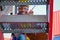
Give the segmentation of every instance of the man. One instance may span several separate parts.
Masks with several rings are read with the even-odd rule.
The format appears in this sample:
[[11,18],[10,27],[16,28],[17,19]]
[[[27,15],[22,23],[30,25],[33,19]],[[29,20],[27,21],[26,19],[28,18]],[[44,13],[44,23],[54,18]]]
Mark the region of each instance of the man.
[[26,38],[25,34],[21,33],[12,33],[12,40],[26,40]]
[[[33,15],[33,11],[31,9],[28,13],[28,5],[20,5],[18,9],[18,11],[17,15]],[[16,38],[15,39],[12,35],[13,39],[16,40],[16,39],[19,40],[26,40],[27,38],[26,34],[24,33],[18,34],[20,33],[12,33],[14,34]],[[17,36],[18,37],[16,37],[16,36]]]
[[18,9],[18,14],[16,15],[33,15],[33,11],[31,9],[28,13],[28,7],[29,9],[28,5],[20,5],[20,7]]

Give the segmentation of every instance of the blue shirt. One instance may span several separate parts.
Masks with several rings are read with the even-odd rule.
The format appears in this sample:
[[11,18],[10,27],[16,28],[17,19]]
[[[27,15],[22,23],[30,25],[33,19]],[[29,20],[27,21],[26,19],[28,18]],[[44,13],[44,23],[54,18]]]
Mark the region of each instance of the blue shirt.
[[57,37],[53,37],[53,40],[60,40],[60,36],[55,36]]
[[26,38],[24,34],[20,34],[18,38],[18,40],[26,40]]

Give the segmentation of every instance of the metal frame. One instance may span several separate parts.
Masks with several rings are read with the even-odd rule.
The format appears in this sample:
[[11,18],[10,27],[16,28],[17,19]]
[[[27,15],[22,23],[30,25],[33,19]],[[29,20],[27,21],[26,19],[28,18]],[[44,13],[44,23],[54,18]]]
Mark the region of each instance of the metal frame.
[[[10,1],[10,2],[7,2],[5,1],[3,2],[4,1],[0,2],[1,4],[0,5],[16,5],[16,6],[19,6],[19,5],[23,4],[23,5],[27,5],[29,3],[30,5],[46,5],[46,12],[47,12],[47,15],[46,16],[48,16],[48,12],[49,10],[48,9],[49,7],[48,7],[49,4],[47,4],[47,2],[36,2],[36,1],[34,2],[33,0],[32,2],[30,1],[30,2],[17,2],[17,1],[13,2]],[[0,22],[9,22],[9,21],[5,20],[3,17],[1,18]],[[48,20],[47,17],[46,17],[46,20],[44,19],[46,21],[34,21],[34,22],[48,22]],[[5,17],[6,19],[9,19]],[[13,21],[10,21],[10,22],[13,22]],[[30,22],[33,22],[33,21],[30,21]],[[15,22],[17,22],[16,20]],[[24,21],[25,23],[26,21]],[[12,18],[11,16],[10,16]],[[39,18],[41,20],[40,18]],[[2,20],[3,19],[3,20]],[[3,21],[4,20],[4,21]],[[20,21],[21,22],[21,21]],[[23,22],[23,21],[22,21]],[[27,22],[28,22],[28,21]]]

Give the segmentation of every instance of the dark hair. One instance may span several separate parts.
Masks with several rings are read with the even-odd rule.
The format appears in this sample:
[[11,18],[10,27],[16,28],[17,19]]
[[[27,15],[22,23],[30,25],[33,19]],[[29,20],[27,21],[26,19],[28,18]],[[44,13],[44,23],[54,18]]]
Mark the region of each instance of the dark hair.
[[12,36],[15,36],[14,32],[13,34],[12,32]]
[[20,7],[28,7],[28,5],[20,5]]
[[3,6],[0,6],[1,12],[3,10],[2,7]]
[[13,15],[13,13],[10,13],[10,15]]

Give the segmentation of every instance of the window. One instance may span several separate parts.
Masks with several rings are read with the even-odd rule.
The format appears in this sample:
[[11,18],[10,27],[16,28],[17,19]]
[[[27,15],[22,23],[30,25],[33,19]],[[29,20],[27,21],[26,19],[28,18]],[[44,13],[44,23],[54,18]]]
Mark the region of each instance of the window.
[[32,9],[34,13],[32,14],[35,15],[46,15],[46,5],[29,5],[29,10],[31,10]]

